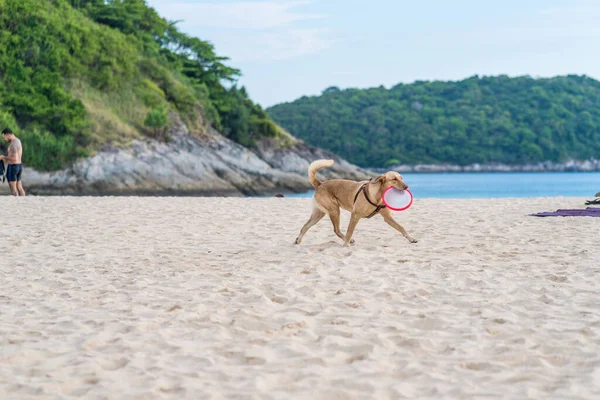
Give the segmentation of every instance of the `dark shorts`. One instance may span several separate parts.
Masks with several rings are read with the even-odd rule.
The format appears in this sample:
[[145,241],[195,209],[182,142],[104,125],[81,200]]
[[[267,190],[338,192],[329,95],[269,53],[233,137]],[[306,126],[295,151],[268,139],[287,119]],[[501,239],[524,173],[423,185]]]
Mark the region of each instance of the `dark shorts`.
[[21,181],[22,169],[22,164],[11,164],[7,166],[6,174],[8,182],[16,182]]

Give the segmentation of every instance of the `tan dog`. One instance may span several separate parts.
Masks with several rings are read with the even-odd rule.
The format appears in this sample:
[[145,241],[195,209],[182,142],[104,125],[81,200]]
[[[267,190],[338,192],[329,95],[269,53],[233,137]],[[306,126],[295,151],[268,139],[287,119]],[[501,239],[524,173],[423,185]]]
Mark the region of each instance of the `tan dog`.
[[[405,190],[409,187],[404,183],[401,176],[396,172],[391,171],[381,175],[374,180],[357,182],[348,180],[333,180],[322,182],[317,179],[316,174],[319,169],[333,165],[334,160],[317,160],[310,164],[308,171],[309,180],[315,188],[313,212],[309,220],[303,227],[295,243],[300,244],[306,232],[327,214],[330,218],[336,235],[344,241],[346,246],[353,243],[352,236],[358,221],[362,218],[370,218],[377,214],[382,215],[386,223],[396,229],[411,243],[418,242],[408,234],[405,229],[392,218],[391,211],[383,205],[382,196],[385,189],[392,186],[400,190]],[[352,213],[346,235],[343,235],[340,229],[340,207]]]

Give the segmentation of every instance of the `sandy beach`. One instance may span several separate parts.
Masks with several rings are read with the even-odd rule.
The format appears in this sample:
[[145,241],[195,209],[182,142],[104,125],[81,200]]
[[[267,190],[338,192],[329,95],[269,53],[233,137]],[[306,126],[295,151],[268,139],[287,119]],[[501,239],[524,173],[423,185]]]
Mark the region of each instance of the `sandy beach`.
[[[600,219],[587,217],[535,218],[526,214],[563,208],[586,208],[582,198],[456,200],[416,199],[413,207],[394,216],[420,243],[410,244],[379,217],[361,221],[355,233],[356,245],[345,249],[326,218],[307,233],[301,246],[292,243],[310,214],[312,199],[168,198],[2,197],[3,212],[0,269],[0,399],[443,399],[595,399],[600,397]],[[349,216],[344,213],[341,227],[344,232]]]

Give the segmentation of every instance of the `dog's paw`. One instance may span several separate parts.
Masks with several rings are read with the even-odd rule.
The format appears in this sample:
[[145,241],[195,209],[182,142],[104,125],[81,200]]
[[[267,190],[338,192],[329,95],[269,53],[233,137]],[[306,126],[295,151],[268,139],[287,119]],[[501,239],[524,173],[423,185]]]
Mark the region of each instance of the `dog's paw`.
[[413,238],[408,238],[409,242],[412,243],[417,243],[418,241],[417,239]]
[[299,238],[297,238],[294,243],[294,244],[298,245],[301,244],[302,240]]
[[[351,238],[349,242],[349,244],[353,244],[355,243],[355,239],[353,239]],[[344,237],[343,239],[345,244],[347,244],[347,239]]]

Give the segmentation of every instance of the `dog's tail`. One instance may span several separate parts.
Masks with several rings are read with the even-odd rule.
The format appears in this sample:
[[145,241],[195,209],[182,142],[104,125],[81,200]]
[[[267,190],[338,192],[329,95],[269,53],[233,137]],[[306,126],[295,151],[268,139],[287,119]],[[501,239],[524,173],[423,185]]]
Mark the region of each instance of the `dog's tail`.
[[331,160],[317,160],[311,163],[308,169],[308,176],[311,183],[315,189],[319,187],[322,182],[317,179],[316,175],[318,170],[325,167],[328,167],[334,164],[334,160],[330,159]]

